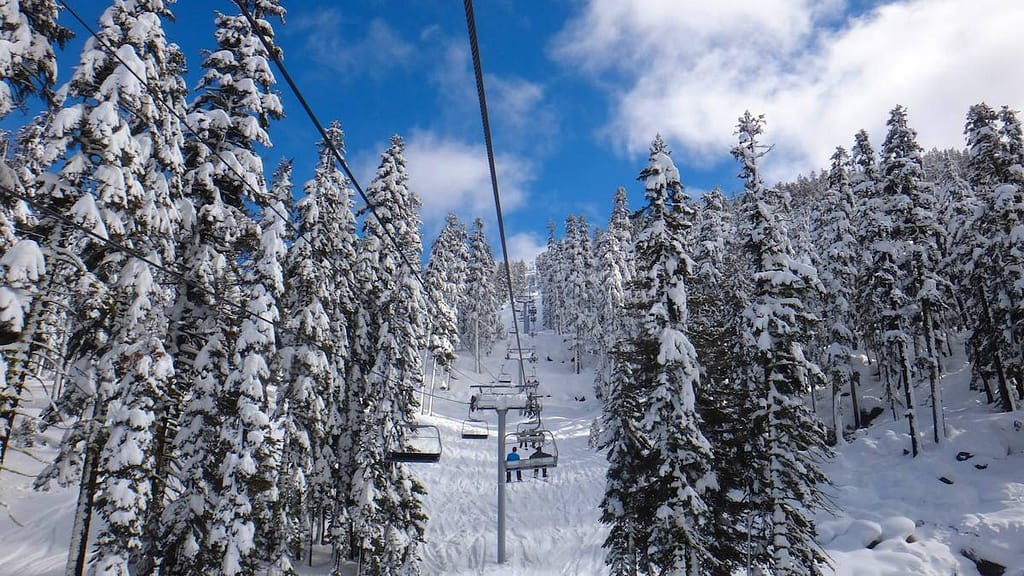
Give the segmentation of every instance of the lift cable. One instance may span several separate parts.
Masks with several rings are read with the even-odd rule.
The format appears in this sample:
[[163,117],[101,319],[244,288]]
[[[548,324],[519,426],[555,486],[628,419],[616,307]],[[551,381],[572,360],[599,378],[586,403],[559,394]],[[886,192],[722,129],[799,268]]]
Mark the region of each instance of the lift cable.
[[524,361],[521,354],[522,346],[519,328],[515,310],[514,290],[512,283],[511,263],[509,256],[502,212],[496,166],[487,105],[481,59],[478,41],[472,0],[464,0],[464,4],[480,110],[492,189],[502,252],[505,261],[506,281],[509,300],[512,311],[513,326],[516,343],[516,348],[520,351],[518,363],[520,383],[526,382]]

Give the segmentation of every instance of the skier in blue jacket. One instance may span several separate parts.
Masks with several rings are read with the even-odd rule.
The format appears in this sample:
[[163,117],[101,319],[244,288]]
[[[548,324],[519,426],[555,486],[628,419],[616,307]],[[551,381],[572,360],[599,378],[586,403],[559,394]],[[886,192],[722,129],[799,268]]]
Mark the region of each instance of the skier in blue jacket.
[[[520,460],[520,456],[517,451],[517,447],[512,447],[512,451],[507,455],[506,460],[508,462],[516,462]],[[511,475],[512,471],[507,469],[506,472],[506,481],[507,483],[511,482]],[[522,471],[518,469],[516,471],[517,481],[522,481]]]

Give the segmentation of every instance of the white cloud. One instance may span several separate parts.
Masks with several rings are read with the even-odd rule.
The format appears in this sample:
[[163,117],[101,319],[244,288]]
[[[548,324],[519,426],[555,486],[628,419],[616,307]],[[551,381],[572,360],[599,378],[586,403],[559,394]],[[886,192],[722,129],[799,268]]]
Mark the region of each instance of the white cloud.
[[524,261],[528,263],[533,263],[537,255],[546,250],[547,246],[546,238],[542,238],[535,234],[526,232],[511,235],[508,239],[509,258],[513,261]]
[[[411,188],[420,195],[423,205],[422,212],[424,221],[428,228],[442,220],[449,211],[455,212],[467,223],[477,216],[493,223],[495,212],[490,177],[484,145],[443,138],[431,132],[419,131],[410,135],[406,144],[406,158]],[[500,153],[496,160],[503,213],[508,214],[522,207],[527,196],[526,188],[533,181],[533,172],[530,162],[520,157]]]
[[625,84],[621,92],[613,93],[613,109],[602,133],[617,149],[633,154],[643,152],[656,132],[682,147],[675,154],[693,165],[720,160],[733,144],[736,119],[746,110],[767,115],[766,142],[777,146],[765,161],[769,176],[784,177],[824,167],[835,145],[851,146],[853,134],[862,127],[870,132],[876,148],[880,146],[889,109],[904,103],[924,148],[962,146],[963,120],[969,106],[980,101],[1024,107],[1024,74],[1018,73],[1024,25],[1024,3],[1017,0],[914,0],[887,4],[850,21],[841,16],[846,7],[840,1],[786,0],[704,2],[700,0],[589,0],[582,14],[567,25],[553,46],[553,54],[565,63],[595,76],[601,85]]

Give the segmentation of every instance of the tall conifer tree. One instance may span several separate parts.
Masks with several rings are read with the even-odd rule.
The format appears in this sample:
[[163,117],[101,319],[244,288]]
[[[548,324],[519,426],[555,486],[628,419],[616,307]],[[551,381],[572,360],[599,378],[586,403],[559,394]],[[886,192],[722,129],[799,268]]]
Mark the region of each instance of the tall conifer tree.
[[778,574],[821,574],[827,559],[814,541],[814,525],[811,513],[825,504],[820,485],[827,481],[818,461],[827,451],[821,424],[802,402],[801,395],[810,391],[809,376],[819,370],[804,357],[804,345],[816,320],[804,304],[814,291],[823,290],[814,267],[793,258],[786,232],[760,176],[759,160],[768,148],[759,142],[765,121],[746,112],[738,122],[739,144],[731,151],[741,165],[740,177],[746,183],[742,217],[744,247],[754,263],[751,298],[743,314],[743,344],[747,351],[741,358],[751,360],[744,377],[748,395],[739,420],[747,425],[745,454],[749,466],[747,499],[752,521],[748,526],[752,549],[747,552],[754,565]]

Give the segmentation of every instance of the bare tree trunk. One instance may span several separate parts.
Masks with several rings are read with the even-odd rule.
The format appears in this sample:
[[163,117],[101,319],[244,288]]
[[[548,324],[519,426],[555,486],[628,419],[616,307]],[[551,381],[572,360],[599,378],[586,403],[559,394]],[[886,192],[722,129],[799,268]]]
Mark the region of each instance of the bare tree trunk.
[[911,451],[913,458],[919,454],[919,441],[917,435],[916,415],[913,389],[907,356],[907,345],[905,341],[901,341],[897,343],[897,358],[900,363],[900,379],[903,387],[906,405],[906,413],[911,441]]
[[930,302],[922,301],[922,319],[928,364],[930,391],[932,403],[933,430],[933,438],[936,444],[941,444],[946,436],[943,413],[943,402],[939,380],[939,364],[938,353],[936,349],[935,334]]
[[[1014,395],[1009,382],[998,345],[993,345],[992,355],[996,378],[1000,394],[1001,409],[1006,412],[1011,412],[1016,410],[1016,404]],[[987,296],[979,283],[978,292],[979,297],[983,310],[983,318],[985,323],[986,337],[995,337],[995,329]]]
[[858,386],[860,379],[860,372],[854,371],[850,376],[850,387],[852,407],[854,414],[854,423],[855,429],[860,429],[863,425],[861,416]]
[[843,434],[844,430],[844,421],[841,403],[842,377],[835,379],[832,391],[832,403],[833,421],[836,445],[840,445],[845,444],[845,438]]
[[[91,431],[88,437],[88,443],[85,449],[85,456],[82,468],[82,474],[67,563],[65,572],[66,576],[85,576],[88,554],[88,543],[94,499],[98,473],[97,468],[99,456],[96,444],[95,432]],[[90,424],[91,428],[95,429],[95,424]]]

